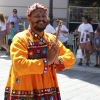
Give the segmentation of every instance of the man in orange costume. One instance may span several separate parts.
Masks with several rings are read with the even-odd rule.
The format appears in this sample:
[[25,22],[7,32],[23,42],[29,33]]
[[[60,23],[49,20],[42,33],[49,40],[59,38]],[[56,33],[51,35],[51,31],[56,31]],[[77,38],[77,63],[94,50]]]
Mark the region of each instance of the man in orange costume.
[[74,55],[70,50],[65,48],[63,44],[59,41],[55,42],[56,38],[56,36],[54,35],[45,33],[44,30],[48,22],[46,13],[47,9],[44,5],[38,3],[34,3],[30,8],[29,6],[27,13],[27,17],[30,23],[30,29],[24,31],[17,34],[13,39],[12,44],[10,49],[12,64],[10,71],[9,76],[5,90],[5,96],[4,100],[61,100],[60,93],[57,80],[56,73],[56,69],[62,71],[66,69],[70,68],[74,65],[75,61],[75,59]]

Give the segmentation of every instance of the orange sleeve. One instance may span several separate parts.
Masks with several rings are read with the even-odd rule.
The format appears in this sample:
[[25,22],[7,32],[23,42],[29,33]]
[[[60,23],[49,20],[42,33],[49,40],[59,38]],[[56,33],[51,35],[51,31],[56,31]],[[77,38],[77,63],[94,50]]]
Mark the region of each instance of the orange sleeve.
[[63,63],[63,67],[62,64],[58,64],[57,67],[58,70],[63,71],[63,70],[71,68],[74,64],[76,60],[74,55],[73,52],[72,53],[69,49],[65,48],[65,47],[60,41],[58,42],[59,46],[59,58],[61,58]]
[[21,40],[18,36],[17,38],[14,38],[10,49],[12,62],[14,70],[21,76],[21,75],[34,74],[43,74],[44,70],[44,63],[42,59],[33,59],[35,60],[28,59],[28,53],[27,44],[25,40],[21,38]]

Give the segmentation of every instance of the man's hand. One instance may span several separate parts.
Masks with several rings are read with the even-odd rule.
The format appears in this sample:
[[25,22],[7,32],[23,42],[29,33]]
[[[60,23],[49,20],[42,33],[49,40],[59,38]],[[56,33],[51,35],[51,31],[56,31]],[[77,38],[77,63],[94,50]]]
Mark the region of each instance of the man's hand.
[[48,65],[51,65],[53,62],[54,64],[54,62],[58,55],[58,45],[55,43],[53,43],[51,48],[49,49],[48,49],[47,53],[47,57]]
[[69,33],[64,30],[61,30],[62,33],[66,34]]
[[97,51],[99,51],[100,49],[96,48]]
[[58,57],[58,55],[55,57],[54,64],[59,64],[60,63]]
[[80,40],[78,38],[77,43],[78,47],[80,44]]

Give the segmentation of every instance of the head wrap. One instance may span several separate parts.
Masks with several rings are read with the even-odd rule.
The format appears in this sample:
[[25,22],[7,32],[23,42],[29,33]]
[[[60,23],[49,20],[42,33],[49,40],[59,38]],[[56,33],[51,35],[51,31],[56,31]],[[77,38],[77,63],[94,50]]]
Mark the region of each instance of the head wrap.
[[46,11],[47,11],[47,7],[45,5],[37,3],[35,3],[31,6],[28,6],[28,8],[26,16],[29,17],[34,10],[41,8],[45,10]]

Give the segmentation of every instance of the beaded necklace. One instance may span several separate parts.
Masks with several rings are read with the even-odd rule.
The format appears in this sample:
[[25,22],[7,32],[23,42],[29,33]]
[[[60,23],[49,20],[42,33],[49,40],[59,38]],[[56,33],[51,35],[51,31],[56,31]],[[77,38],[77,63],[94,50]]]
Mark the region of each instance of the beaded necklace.
[[44,34],[43,35],[41,38],[38,34],[34,33],[31,29],[29,30],[32,35],[33,35],[33,39],[36,40],[36,39],[40,40],[40,43],[43,44],[47,44],[47,41],[43,38]]

